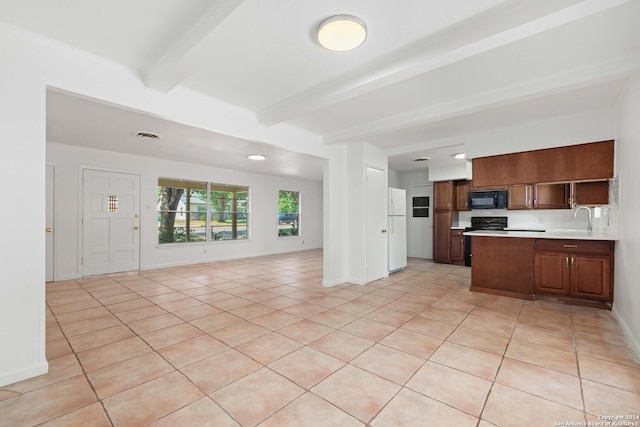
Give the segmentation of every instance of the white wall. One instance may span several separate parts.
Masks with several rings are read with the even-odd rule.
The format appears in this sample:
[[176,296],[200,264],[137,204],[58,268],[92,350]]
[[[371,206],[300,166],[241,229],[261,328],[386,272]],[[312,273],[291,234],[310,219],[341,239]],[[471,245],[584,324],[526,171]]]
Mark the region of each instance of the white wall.
[[323,221],[324,244],[323,257],[323,286],[333,286],[345,282],[348,274],[348,248],[346,238],[348,227],[345,218],[349,194],[346,183],[348,179],[347,144],[334,144],[329,147],[329,159],[325,161],[323,179],[324,186]]
[[399,172],[390,170],[388,172],[388,184],[390,188],[403,188],[402,177],[403,174]]
[[[225,259],[247,257],[322,247],[322,183],[245,172],[85,148],[50,142],[47,145],[47,161],[55,165],[55,262],[54,269],[56,281],[80,277],[82,272],[79,261],[81,254],[81,183],[82,168],[94,168],[135,173],[141,175],[141,200],[140,263],[142,269],[147,269]],[[159,177],[177,178],[188,180],[248,186],[250,190],[250,240],[157,245],[157,183]],[[299,191],[301,195],[300,235],[295,237],[277,237],[278,194],[279,190]]]
[[593,110],[577,114],[557,117],[550,119],[527,123],[464,136],[465,153],[467,159],[479,157],[564,146],[615,139],[616,135],[615,120],[615,112],[613,108]]
[[4,208],[0,214],[3,235],[0,241],[0,345],[0,386],[48,372],[48,367],[45,355],[45,181],[45,85],[28,66],[31,59],[27,53],[9,49],[16,41],[12,35],[0,33],[0,137],[3,160],[0,175],[6,191],[5,200],[22,208],[18,211]]
[[[367,143],[356,142],[347,144],[347,156],[348,179],[346,187],[348,192],[347,201],[348,214],[346,218],[348,227],[345,241],[348,246],[348,273],[345,281],[357,284],[367,284],[366,270],[367,260],[367,227],[366,196],[367,174],[366,167],[382,170],[387,177],[388,164],[387,157],[383,155],[381,150]],[[386,184],[380,196],[387,200],[387,184]],[[385,218],[388,213],[384,212]]]
[[[325,162],[324,177],[324,193],[325,197],[324,212],[324,269],[323,286],[332,286],[346,282],[366,284],[366,246],[367,242],[366,225],[366,168],[371,167],[381,170],[388,176],[388,160],[381,150],[366,143],[354,142],[350,143],[332,144],[329,148],[329,160]],[[382,189],[380,197],[387,198],[388,180]]]
[[402,184],[401,188],[406,188],[413,185],[424,185],[429,184],[429,168],[425,168],[425,169],[402,173]]
[[457,180],[464,179],[471,179],[470,172],[469,162],[463,162],[453,165],[446,165],[440,166],[434,165],[429,167],[429,181],[435,182],[438,181]]
[[620,239],[616,245],[615,251],[615,271],[614,302],[613,311],[637,354],[640,358],[640,283],[638,279],[640,275],[640,231],[638,216],[640,209],[640,199],[638,191],[640,187],[640,174],[637,169],[640,162],[640,87],[640,78],[635,78],[626,88],[617,108],[618,126],[618,132],[616,144],[616,174],[619,178],[620,187],[619,200],[619,214],[618,219],[620,231]]
[[[0,140],[2,144],[4,162],[0,173],[5,182],[19,182],[29,208],[20,211],[19,226],[6,226],[2,234],[0,304],[0,386],[47,372],[45,353],[45,217],[46,87],[52,87],[147,112],[181,123],[186,123],[238,137],[271,144],[295,151],[326,158],[326,149],[320,137],[284,124],[273,126],[259,125],[253,113],[179,87],[166,94],[146,88],[139,76],[125,67],[0,22]],[[16,222],[15,212],[4,211],[1,218],[4,225]],[[172,259],[172,254],[168,251],[163,259]]]

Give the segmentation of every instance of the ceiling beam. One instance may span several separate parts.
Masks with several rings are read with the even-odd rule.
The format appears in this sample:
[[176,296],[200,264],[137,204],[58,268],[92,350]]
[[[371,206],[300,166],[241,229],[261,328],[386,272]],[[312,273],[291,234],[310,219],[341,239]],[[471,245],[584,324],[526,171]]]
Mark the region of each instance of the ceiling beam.
[[396,130],[405,129],[452,118],[488,109],[560,93],[579,88],[604,83],[629,77],[640,71],[640,54],[634,54],[599,64],[541,78],[531,80],[517,85],[486,92],[449,102],[438,104],[370,122],[365,123],[322,136],[324,144],[353,141],[366,141],[368,137],[379,135]]
[[199,68],[203,60],[200,55],[206,55],[206,46],[217,26],[227,18],[245,0],[212,0],[210,5],[200,20],[188,29],[164,54],[161,58],[143,73],[146,85],[151,88],[164,92],[168,92],[183,81]]
[[347,73],[342,77],[328,81],[268,106],[257,112],[258,122],[268,125],[280,123],[353,98],[472,57],[567,24],[625,3],[631,0],[542,0],[533,2],[529,0],[518,0],[507,2],[476,16],[448,28],[385,57]]

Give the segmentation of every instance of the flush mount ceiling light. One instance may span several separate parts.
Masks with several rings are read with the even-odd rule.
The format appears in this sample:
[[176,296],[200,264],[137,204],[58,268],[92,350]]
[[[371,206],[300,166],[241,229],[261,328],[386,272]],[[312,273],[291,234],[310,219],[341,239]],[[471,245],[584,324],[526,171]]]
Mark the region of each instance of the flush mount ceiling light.
[[413,159],[414,162],[425,162],[431,160],[431,158],[427,156],[421,156],[423,157],[418,157]]
[[157,134],[152,132],[144,131],[140,131],[136,133],[136,136],[142,139],[147,139],[156,140],[160,139],[160,136]]
[[451,157],[454,157],[456,159],[465,159],[465,153],[463,152],[461,153],[456,153],[451,155]]
[[265,160],[266,158],[266,156],[261,154],[251,154],[247,156],[247,157],[252,160]]
[[336,52],[344,52],[352,50],[360,46],[366,40],[367,34],[365,22],[355,16],[342,14],[332,16],[322,21],[317,28],[317,39],[321,46],[328,50]]

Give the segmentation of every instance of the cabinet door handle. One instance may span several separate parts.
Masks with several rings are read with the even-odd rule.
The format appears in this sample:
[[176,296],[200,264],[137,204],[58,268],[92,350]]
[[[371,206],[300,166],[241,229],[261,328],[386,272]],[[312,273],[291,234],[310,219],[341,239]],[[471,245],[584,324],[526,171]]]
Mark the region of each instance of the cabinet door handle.
[[574,257],[571,257],[571,266],[573,269],[574,265]]
[[566,264],[567,269],[569,266],[569,257],[567,257],[565,258]]
[[568,248],[576,248],[579,246],[577,245],[564,244],[563,247]]

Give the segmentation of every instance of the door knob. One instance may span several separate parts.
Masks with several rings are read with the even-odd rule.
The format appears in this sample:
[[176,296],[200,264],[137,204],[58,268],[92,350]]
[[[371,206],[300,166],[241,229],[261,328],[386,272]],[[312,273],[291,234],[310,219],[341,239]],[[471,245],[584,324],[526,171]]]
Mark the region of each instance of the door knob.
[[51,233],[52,232],[52,228],[48,227],[47,227],[45,231],[48,233]]
[[382,229],[381,232],[383,233],[387,233],[387,230],[386,229]]
[[138,226],[134,226],[133,228],[134,230],[138,230],[140,228]]

